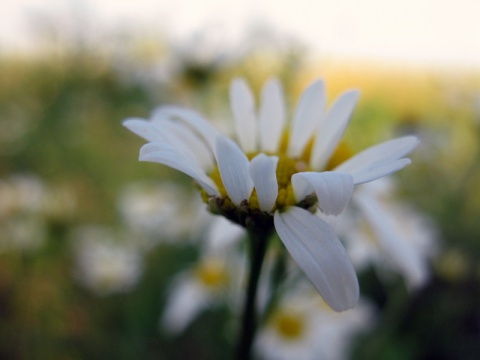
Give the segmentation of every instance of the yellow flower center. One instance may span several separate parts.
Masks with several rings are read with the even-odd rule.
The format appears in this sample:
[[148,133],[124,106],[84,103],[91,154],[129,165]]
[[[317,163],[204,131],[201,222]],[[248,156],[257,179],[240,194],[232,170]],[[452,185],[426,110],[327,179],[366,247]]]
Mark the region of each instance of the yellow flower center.
[[[278,154],[268,154],[278,156],[278,162],[276,172],[278,191],[278,195],[273,209],[268,213],[260,210],[256,191],[255,188],[250,197],[243,202],[238,206],[234,205],[228,195],[222,180],[218,166],[212,171],[209,175],[217,186],[221,196],[214,198],[210,198],[204,190],[201,190],[203,200],[209,205],[209,209],[214,213],[222,214],[231,220],[243,226],[247,226],[248,221],[254,219],[256,223],[269,224],[274,212],[294,205],[313,211],[317,202],[316,195],[312,195],[298,202],[295,197],[291,181],[291,177],[296,173],[310,171],[309,163],[313,144],[313,139],[307,145],[302,155],[298,158],[292,158],[286,155],[286,146],[282,145]],[[325,170],[331,170],[351,156],[349,148],[342,142],[333,154]],[[246,154],[249,160],[253,159],[259,152]]]
[[285,313],[280,312],[275,315],[273,319],[273,324],[274,328],[279,335],[286,340],[295,340],[301,338],[305,331],[305,320],[303,316],[293,314]]
[[202,284],[209,288],[215,289],[220,287],[226,284],[228,280],[228,276],[225,268],[225,264],[218,260],[208,260],[200,264],[195,270],[197,278],[199,279]]
[[293,190],[291,182],[291,178],[295,173],[302,172],[310,170],[309,169],[306,163],[302,160],[298,160],[292,159],[284,155],[280,155],[277,166],[276,172],[278,188],[278,194],[274,210],[282,208],[288,206],[295,205],[296,201]]

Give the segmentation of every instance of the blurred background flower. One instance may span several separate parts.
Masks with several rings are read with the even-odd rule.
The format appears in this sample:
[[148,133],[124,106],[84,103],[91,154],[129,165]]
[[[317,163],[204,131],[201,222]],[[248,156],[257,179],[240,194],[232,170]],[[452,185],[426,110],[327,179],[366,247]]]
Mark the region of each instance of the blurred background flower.
[[[427,282],[430,275],[429,264],[438,250],[439,242],[436,228],[426,216],[413,208],[410,204],[402,203],[395,194],[395,185],[386,178],[373,183],[365,184],[359,188],[352,200],[352,205],[344,220],[340,219],[336,225],[340,233],[344,232],[350,257],[357,268],[365,268],[372,264],[377,267],[379,278],[388,277],[389,270],[402,274],[409,288],[417,288]],[[350,220],[354,224],[348,224]]]
[[103,227],[90,225],[79,228],[74,230],[72,237],[73,246],[75,254],[75,276],[82,285],[99,295],[106,295],[111,293],[124,292],[130,291],[136,285],[143,270],[143,260],[140,254],[132,248],[132,244],[122,244],[123,239],[117,239],[112,230]]
[[374,321],[373,312],[367,302],[361,300],[355,308],[347,312],[339,313],[334,311],[320,298],[315,293],[312,287],[307,287],[296,285],[283,297],[258,336],[256,344],[256,350],[264,359],[271,360],[295,359],[304,360],[324,359],[331,360],[339,360],[346,359],[351,349],[352,339],[357,333],[368,331]]
[[[222,279],[243,277],[236,272],[224,278],[214,271],[241,262],[243,231],[207,213],[187,177],[156,164],[139,163],[135,152],[143,142],[121,127],[121,120],[133,114],[146,118],[154,106],[172,103],[197,109],[227,133],[233,123],[226,94],[232,77],[246,77],[258,100],[262,83],[272,75],[281,79],[288,108],[293,108],[302,90],[318,76],[328,83],[328,99],[333,99],[348,88],[358,88],[362,94],[344,141],[355,152],[388,138],[415,133],[421,140],[409,168],[381,187],[359,186],[349,209],[335,224],[357,267],[363,301],[357,309],[334,316],[317,303],[321,299],[283,287],[284,302],[279,303],[278,312],[304,319],[317,340],[293,343],[279,336],[280,315],[264,323],[256,346],[258,358],[277,357],[278,349],[336,359],[475,359],[480,353],[480,194],[480,129],[479,125],[480,61],[478,2],[468,0],[450,1],[408,0],[398,3],[369,0],[357,4],[345,0],[322,4],[302,0],[286,5],[275,2],[205,0],[201,2],[121,1],[0,1],[0,260],[0,359],[82,359],[95,358],[226,359],[232,352],[238,312],[235,287],[242,287],[242,280],[212,296],[213,301],[193,301],[193,314],[176,333],[159,326],[159,319],[175,318],[172,302],[182,283],[200,279],[223,285]],[[210,263],[212,253],[226,252],[236,260],[225,262],[223,255]],[[373,205],[382,216],[369,216]],[[264,289],[264,303],[270,289]]]

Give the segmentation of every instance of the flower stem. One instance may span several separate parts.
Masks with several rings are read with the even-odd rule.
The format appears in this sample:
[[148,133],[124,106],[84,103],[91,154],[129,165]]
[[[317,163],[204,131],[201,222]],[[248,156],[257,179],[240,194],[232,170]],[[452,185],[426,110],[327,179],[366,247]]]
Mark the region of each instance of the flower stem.
[[270,232],[256,232],[250,231],[249,234],[250,258],[250,271],[248,281],[247,290],[245,297],[241,331],[237,347],[236,360],[251,360],[251,351],[257,328],[256,298],[258,286],[258,283],[267,248]]

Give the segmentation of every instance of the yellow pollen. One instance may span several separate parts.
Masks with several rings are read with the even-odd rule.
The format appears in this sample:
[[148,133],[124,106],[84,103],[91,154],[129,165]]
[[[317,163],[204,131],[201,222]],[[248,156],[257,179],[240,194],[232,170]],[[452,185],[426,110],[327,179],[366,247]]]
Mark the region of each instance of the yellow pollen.
[[228,276],[226,272],[225,265],[223,262],[216,260],[209,260],[199,265],[196,269],[196,275],[201,282],[203,284],[207,287],[212,288],[218,288],[226,284],[228,280]]
[[285,155],[278,155],[279,159],[277,167],[276,172],[278,187],[279,191],[275,207],[276,209],[280,209],[290,205],[294,205],[296,201],[291,183],[291,177],[296,173],[308,170],[307,164],[301,160],[295,160],[290,158]]
[[303,317],[292,314],[283,313],[279,313],[275,315],[273,320],[273,324],[276,330],[281,337],[288,340],[294,340],[300,338],[303,334],[305,330],[305,323]]

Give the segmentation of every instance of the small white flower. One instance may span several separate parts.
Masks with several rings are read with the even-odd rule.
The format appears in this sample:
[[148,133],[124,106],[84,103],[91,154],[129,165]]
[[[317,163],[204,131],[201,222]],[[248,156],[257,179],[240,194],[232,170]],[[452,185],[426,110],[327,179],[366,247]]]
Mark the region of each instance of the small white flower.
[[41,214],[47,197],[47,187],[41,179],[35,176],[29,175],[21,175],[14,175],[7,179],[0,180],[0,197],[3,201],[0,201],[0,218],[4,216],[10,216],[17,213],[26,214]]
[[338,312],[354,307],[359,297],[358,283],[354,269],[343,246],[328,224],[313,213],[319,211],[328,215],[340,215],[348,204],[355,185],[371,181],[392,173],[408,165],[411,161],[404,157],[418,144],[416,137],[406,137],[388,141],[365,150],[345,161],[338,162],[338,146],[359,96],[358,91],[348,91],[341,95],[329,109],[325,111],[326,100],[323,82],[318,80],[308,87],[301,98],[291,123],[287,124],[282,91],[279,82],[271,79],[263,88],[261,105],[257,115],[253,96],[245,80],[237,79],[232,82],[230,93],[238,144],[220,133],[195,111],[172,106],[159,107],[149,120],[133,118],[123,122],[127,128],[150,142],[140,150],[140,160],[160,163],[181,171],[193,178],[202,190],[202,194],[210,209],[247,228],[264,230],[275,229],[288,251],[330,306]]
[[372,308],[362,301],[353,309],[339,314],[331,310],[326,304],[307,288],[302,287],[286,294],[259,332],[255,346],[255,350],[264,360],[315,360],[319,359],[326,360],[339,360],[347,358],[349,347],[354,336],[371,325],[373,318]]
[[48,186],[39,176],[16,174],[4,179],[0,179],[0,251],[7,250],[15,250],[28,251],[37,250],[45,243],[48,233],[48,220],[64,219],[72,214],[74,206],[72,193],[63,188]]
[[119,242],[115,237],[114,233],[110,229],[99,226],[86,226],[75,230],[73,237],[73,243],[75,254],[75,276],[83,285],[98,295],[106,295],[117,293],[127,292],[133,288],[137,283],[143,271],[143,260],[140,254],[132,248]]
[[196,213],[200,206],[198,208],[194,206],[186,207],[187,201],[187,197],[184,190],[181,186],[171,183],[158,184],[139,182],[128,185],[121,194],[118,200],[118,207],[124,223],[136,236],[136,240],[141,246],[145,246],[147,249],[159,244],[161,242],[169,242],[177,240],[181,237],[188,237],[190,230],[190,224],[198,217]]
[[207,247],[203,252],[198,262],[176,276],[169,289],[169,293],[160,323],[161,328],[170,334],[178,334],[185,330],[201,312],[222,305],[236,307],[236,301],[239,297],[243,272],[238,258],[229,256],[221,249],[214,249]]

